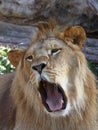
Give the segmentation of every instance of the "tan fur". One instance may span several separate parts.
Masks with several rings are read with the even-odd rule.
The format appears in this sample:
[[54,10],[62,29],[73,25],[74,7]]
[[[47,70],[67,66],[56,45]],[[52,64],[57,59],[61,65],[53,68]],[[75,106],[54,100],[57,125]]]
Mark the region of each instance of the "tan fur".
[[[0,130],[97,130],[97,124],[96,120],[97,116],[96,107],[96,89],[95,80],[94,76],[90,70],[88,69],[85,57],[81,50],[84,44],[85,38],[85,32],[82,27],[78,26],[70,27],[64,29],[60,29],[60,28],[53,24],[41,22],[35,25],[39,28],[38,38],[25,50],[14,50],[9,52],[8,56],[12,64],[17,67],[15,74],[9,74],[0,76]],[[59,84],[61,85],[67,98],[67,105],[64,111],[48,112],[42,102],[42,99],[39,90],[39,82],[42,77],[46,78],[48,82]],[[43,70],[41,76],[40,76],[38,72],[31,67],[37,65],[42,62],[46,62],[46,66]],[[60,53],[58,50],[57,54],[51,55],[51,50],[56,48],[60,48]]]

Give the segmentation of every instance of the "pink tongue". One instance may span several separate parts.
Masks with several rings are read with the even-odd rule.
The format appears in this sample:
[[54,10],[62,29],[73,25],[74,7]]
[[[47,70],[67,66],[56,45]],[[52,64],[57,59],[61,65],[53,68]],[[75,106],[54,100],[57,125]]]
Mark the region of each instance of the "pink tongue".
[[57,89],[52,87],[53,88],[49,88],[45,91],[47,91],[47,97],[46,102],[48,105],[51,111],[56,111],[61,109],[62,107],[62,97],[61,93],[59,93]]

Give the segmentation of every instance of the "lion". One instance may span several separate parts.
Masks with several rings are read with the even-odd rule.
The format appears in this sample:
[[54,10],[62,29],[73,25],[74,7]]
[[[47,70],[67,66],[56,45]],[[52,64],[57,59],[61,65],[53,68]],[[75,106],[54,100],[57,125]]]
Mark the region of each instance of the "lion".
[[39,22],[34,25],[38,30],[38,35],[27,48],[11,50],[8,54],[8,57],[11,63],[17,68],[15,72],[10,74],[2,75],[0,77],[0,130],[98,130],[97,123],[97,111],[96,94],[96,90],[95,77],[88,67],[86,59],[82,51],[82,49],[85,43],[86,35],[85,30],[80,26],[60,27],[55,24],[47,22]]

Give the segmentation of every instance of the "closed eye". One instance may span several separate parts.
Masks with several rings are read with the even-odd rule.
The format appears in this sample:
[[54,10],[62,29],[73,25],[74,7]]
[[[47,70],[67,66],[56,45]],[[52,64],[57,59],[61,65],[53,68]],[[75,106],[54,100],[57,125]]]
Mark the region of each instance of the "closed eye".
[[55,55],[59,53],[62,49],[60,48],[56,48],[51,50],[51,55]]

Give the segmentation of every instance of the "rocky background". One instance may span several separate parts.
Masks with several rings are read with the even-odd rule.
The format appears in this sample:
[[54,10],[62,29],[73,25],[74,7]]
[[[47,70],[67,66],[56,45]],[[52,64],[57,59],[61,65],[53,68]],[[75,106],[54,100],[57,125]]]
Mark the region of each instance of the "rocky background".
[[87,38],[85,46],[83,50],[87,58],[91,63],[95,63],[96,65],[96,75],[98,75],[98,0],[50,0],[0,0],[0,43],[5,46],[6,45],[14,45],[19,47],[23,47],[29,44],[34,37],[35,37],[37,33],[37,29],[33,27],[33,23],[43,20],[47,20],[50,18],[55,18],[58,23],[58,24],[66,26],[77,25],[81,25],[85,29],[87,34]]

